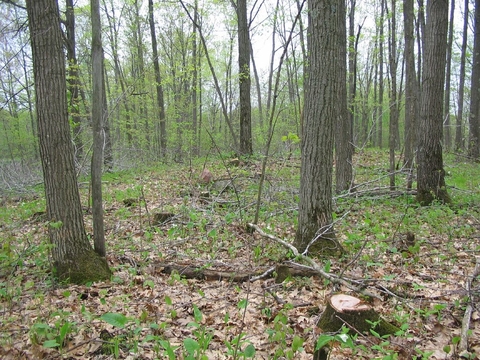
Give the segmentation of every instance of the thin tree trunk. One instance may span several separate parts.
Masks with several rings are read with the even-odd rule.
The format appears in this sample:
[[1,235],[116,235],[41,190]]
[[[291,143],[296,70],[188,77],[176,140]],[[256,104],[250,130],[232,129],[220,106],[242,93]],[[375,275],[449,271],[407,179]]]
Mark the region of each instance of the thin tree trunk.
[[390,189],[395,190],[395,151],[398,145],[398,139],[397,135],[398,129],[398,124],[397,87],[397,71],[398,65],[397,61],[396,18],[396,0],[391,0],[391,16],[389,16],[389,57],[390,79],[390,99],[389,104],[390,110],[389,133],[389,151]]
[[151,35],[152,47],[152,52],[155,77],[156,99],[158,110],[158,121],[157,126],[158,126],[159,148],[159,153],[162,158],[164,158],[166,154],[167,141],[164,97],[158,57],[157,42],[155,27],[155,23],[153,11],[153,0],[148,0],[149,12],[149,22]]
[[77,161],[80,161],[83,155],[82,126],[79,105],[79,92],[80,84],[78,67],[76,55],[75,17],[74,10],[73,0],[66,0],[66,19],[65,23],[66,29],[66,43],[68,66],[68,90],[70,94],[69,103],[69,112],[71,115],[73,127],[73,138],[75,146],[75,157]]
[[463,133],[463,120],[464,98],[465,74],[466,52],[467,48],[468,32],[469,6],[469,0],[465,0],[464,7],[464,15],[463,32],[461,49],[460,68],[459,82],[458,99],[458,111],[456,119],[455,144],[455,150],[459,151],[464,148]]
[[104,138],[102,130],[103,126],[103,121],[105,114],[103,100],[104,85],[103,78],[103,60],[99,0],[91,0],[92,41],[92,74],[93,82],[92,105],[93,150],[91,170],[92,194],[92,207],[94,240],[94,249],[102,257],[106,257],[104,230],[101,177],[102,173],[103,151]]
[[251,82],[250,59],[250,43],[249,27],[247,13],[247,0],[238,0],[236,4],[238,28],[238,54],[239,76],[239,89],[240,111],[240,154],[248,156],[253,154],[252,143],[251,118]]
[[448,151],[451,147],[451,137],[450,114],[450,108],[451,76],[452,48],[453,44],[454,22],[455,4],[455,0],[451,0],[451,7],[449,24],[448,41],[447,46],[446,69],[445,91],[444,108],[444,138],[445,150]]
[[413,173],[413,163],[415,154],[416,136],[416,120],[418,116],[418,84],[415,71],[414,38],[414,7],[413,0],[404,0],[403,4],[404,14],[405,53],[406,72],[405,97],[405,118],[404,141],[405,150],[404,153],[404,166],[410,172],[407,181],[407,188],[411,189],[413,180],[412,171]]
[[475,0],[474,19],[474,39],[473,58],[471,82],[471,99],[470,104],[469,127],[470,132],[468,148],[469,155],[476,160],[478,160],[480,155],[479,123],[480,107],[480,0]]

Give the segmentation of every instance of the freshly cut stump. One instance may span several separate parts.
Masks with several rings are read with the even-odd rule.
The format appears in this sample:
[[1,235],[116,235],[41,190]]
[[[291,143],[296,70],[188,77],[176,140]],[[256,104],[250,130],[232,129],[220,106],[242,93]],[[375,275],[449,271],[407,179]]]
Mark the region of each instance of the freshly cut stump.
[[[351,330],[362,333],[370,334],[372,330],[382,336],[389,334],[393,334],[401,329],[381,318],[373,309],[370,305],[365,303],[357,297],[344,294],[336,294],[331,297],[327,303],[326,307],[317,324],[317,326],[327,333],[333,333],[339,331],[344,324]],[[325,348],[315,352],[314,359],[324,359],[329,350]],[[377,324],[373,328],[371,323]]]

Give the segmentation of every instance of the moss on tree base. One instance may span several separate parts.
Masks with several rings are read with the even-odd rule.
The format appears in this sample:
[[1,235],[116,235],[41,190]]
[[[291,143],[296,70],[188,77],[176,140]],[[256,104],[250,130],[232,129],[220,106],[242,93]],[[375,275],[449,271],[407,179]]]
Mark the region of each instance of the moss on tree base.
[[106,259],[99,256],[93,249],[79,255],[74,259],[67,259],[61,262],[57,262],[54,264],[56,275],[60,281],[65,281],[76,284],[83,284],[90,282],[109,280],[112,274],[112,273],[108,266]]

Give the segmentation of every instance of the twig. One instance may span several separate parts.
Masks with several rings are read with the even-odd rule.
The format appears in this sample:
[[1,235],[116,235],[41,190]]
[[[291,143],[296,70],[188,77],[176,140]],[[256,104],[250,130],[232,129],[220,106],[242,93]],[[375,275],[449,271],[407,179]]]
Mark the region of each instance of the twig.
[[297,248],[283,240],[273,235],[265,233],[259,226],[255,224],[249,223],[248,225],[256,230],[261,236],[266,237],[279,243],[291,251],[298,258],[303,260],[309,264],[311,269],[316,273],[335,284],[343,285],[356,292],[364,294],[364,295],[382,300],[378,295],[369,292],[352,284],[353,280],[348,281],[343,278],[338,277],[337,275],[325,272],[313,259],[305,255],[298,252]]
[[476,257],[476,265],[472,276],[467,278],[466,283],[466,290],[469,295],[469,302],[466,308],[462,323],[461,338],[458,349],[460,357],[468,357],[468,333],[470,326],[471,317],[473,310],[473,296],[471,292],[472,283],[476,277],[480,275],[480,257]]

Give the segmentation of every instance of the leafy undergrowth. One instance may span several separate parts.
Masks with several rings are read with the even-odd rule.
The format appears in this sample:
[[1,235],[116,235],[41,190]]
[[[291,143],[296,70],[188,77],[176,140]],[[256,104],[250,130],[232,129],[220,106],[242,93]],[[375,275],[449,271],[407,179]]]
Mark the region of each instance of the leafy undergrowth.
[[[0,275],[0,358],[40,358],[221,359],[311,359],[320,332],[316,324],[329,296],[337,291],[361,297],[345,287],[332,284],[320,277],[289,278],[279,285],[270,276],[253,282],[234,283],[227,278],[220,280],[185,279],[180,273],[165,274],[155,264],[169,262],[235,273],[261,271],[286,259],[291,254],[277,242],[246,231],[245,224],[253,220],[261,166],[258,161],[226,165],[223,161],[208,159],[206,165],[215,180],[207,184],[198,181],[204,163],[163,166],[146,170],[128,171],[104,175],[105,222],[109,264],[114,272],[111,282],[75,286],[57,283],[52,277],[42,195],[8,198],[0,213],[0,235],[2,239]],[[473,279],[471,293],[465,290],[467,280],[471,275],[480,252],[480,172],[478,165],[447,156],[446,165],[448,190],[454,202],[450,207],[437,204],[427,207],[418,207],[411,193],[401,188],[392,193],[388,191],[387,154],[378,150],[370,150],[355,157],[356,193],[335,197],[336,234],[348,252],[342,259],[316,259],[325,270],[350,279],[362,279],[364,288],[380,297],[369,301],[383,317],[402,329],[393,337],[357,334],[353,328],[348,335],[330,334],[331,359],[441,359],[456,358],[465,308],[472,299],[474,308],[468,340],[472,359],[480,352],[479,278]],[[262,201],[259,226],[266,232],[288,241],[293,239],[296,225],[299,175],[299,158],[287,160],[276,159],[269,162]],[[88,206],[88,184],[80,181],[87,230],[91,233],[91,217]],[[405,173],[398,172],[397,184],[405,184]],[[414,234],[414,240],[406,240],[406,233]]]

